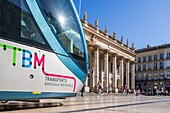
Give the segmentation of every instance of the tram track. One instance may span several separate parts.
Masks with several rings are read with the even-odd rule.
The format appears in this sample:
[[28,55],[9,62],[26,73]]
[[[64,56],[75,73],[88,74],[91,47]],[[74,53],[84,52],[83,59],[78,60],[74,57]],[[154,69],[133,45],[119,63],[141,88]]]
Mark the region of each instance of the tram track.
[[39,108],[54,107],[64,106],[63,105],[63,103],[57,102],[34,102],[22,101],[24,102],[18,101],[10,101],[12,102],[2,103],[0,105],[0,111],[6,111],[19,110],[28,109],[32,109],[37,108],[35,109]]

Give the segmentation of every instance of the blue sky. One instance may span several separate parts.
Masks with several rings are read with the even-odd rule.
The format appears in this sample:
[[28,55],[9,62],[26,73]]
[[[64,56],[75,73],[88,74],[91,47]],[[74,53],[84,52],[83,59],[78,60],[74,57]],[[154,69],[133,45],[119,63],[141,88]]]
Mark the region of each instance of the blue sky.
[[[135,44],[135,48],[138,49],[145,48],[148,43],[152,46],[161,45],[161,44],[170,43],[170,0],[81,0],[81,6],[80,18],[83,18],[83,15],[84,11],[87,11],[88,18],[87,21],[88,22],[94,25],[94,22],[97,17],[99,20],[99,29],[103,30],[104,31],[105,26],[108,26],[108,31],[111,36],[113,34],[113,30],[115,30],[117,34],[117,39],[120,40],[122,34],[123,36],[124,34],[124,43],[126,43],[126,39],[128,38],[130,47],[133,41]],[[78,11],[79,6],[79,2],[80,0],[73,0]]]

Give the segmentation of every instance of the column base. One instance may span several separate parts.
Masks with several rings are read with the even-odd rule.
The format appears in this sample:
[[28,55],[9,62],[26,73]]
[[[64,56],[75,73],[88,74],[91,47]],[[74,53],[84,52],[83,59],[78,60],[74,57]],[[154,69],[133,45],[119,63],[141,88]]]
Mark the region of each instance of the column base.
[[89,92],[89,86],[85,86],[85,92]]
[[118,89],[116,88],[115,87],[114,93],[118,93]]

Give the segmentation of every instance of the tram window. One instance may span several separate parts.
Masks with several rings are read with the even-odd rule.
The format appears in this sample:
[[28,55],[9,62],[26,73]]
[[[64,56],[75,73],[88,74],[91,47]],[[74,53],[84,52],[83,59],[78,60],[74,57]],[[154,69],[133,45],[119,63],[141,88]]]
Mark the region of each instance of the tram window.
[[50,25],[49,25],[54,32],[55,33],[56,33],[59,39],[67,50],[71,53],[79,56],[80,57],[84,58],[84,49],[81,37],[81,32],[77,21],[69,3],[67,0],[40,0],[41,2],[41,4],[47,17],[47,21],[48,20]]
[[0,0],[0,34],[1,38],[6,38],[4,39],[10,40],[24,44],[29,45],[35,46],[35,47],[48,50],[51,50],[51,48],[48,44],[46,40],[38,26],[35,21],[25,1],[26,0]]
[[2,37],[4,38],[17,39],[15,38],[19,37],[20,31],[20,26],[19,28],[20,20],[20,8],[16,7],[11,3],[7,0],[0,0],[0,35],[2,39]]
[[23,10],[21,10],[21,38],[23,38],[36,42],[43,44],[45,44],[44,40],[42,38],[43,36],[40,32],[38,28],[38,26],[36,26],[36,24],[33,18],[30,14]]
[[83,40],[82,34],[80,29],[79,24],[73,9],[72,10],[71,5],[68,0],[40,0],[41,6],[43,9],[47,22],[51,28],[56,37],[57,41],[58,39],[64,47],[73,57],[82,68],[85,69],[85,50],[84,45],[82,40]]

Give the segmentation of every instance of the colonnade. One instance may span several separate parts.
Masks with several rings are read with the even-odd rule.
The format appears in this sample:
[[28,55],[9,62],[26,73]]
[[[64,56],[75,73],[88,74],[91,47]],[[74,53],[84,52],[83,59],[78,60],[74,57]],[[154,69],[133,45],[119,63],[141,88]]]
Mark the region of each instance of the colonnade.
[[86,81],[85,85],[91,89],[93,91],[95,91],[96,86],[99,81],[103,89],[103,91],[107,92],[109,87],[111,86],[112,91],[115,92],[119,92],[121,91],[121,87],[127,85],[128,89],[134,90],[135,88],[135,67],[134,62],[129,59],[126,58],[126,59],[122,56],[116,53],[113,53],[108,50],[105,50],[103,49],[99,46],[94,45],[92,48],[94,49],[88,49],[89,55],[89,71],[88,75],[89,75]]

